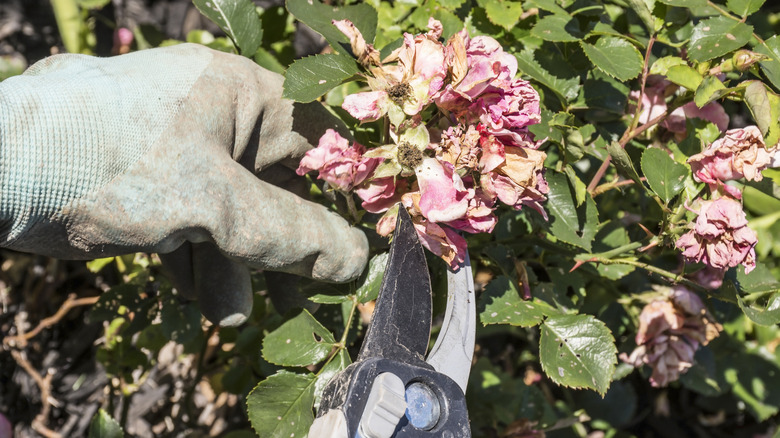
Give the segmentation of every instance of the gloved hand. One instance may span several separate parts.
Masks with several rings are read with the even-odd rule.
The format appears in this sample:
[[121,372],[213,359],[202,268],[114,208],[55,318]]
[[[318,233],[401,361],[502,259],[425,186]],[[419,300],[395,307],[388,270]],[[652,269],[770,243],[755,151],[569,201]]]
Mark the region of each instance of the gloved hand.
[[182,293],[198,297],[205,317],[222,325],[242,324],[251,310],[252,294],[248,267],[281,271],[339,283],[358,276],[365,264],[368,250],[365,235],[326,209],[256,177],[292,174],[300,158],[327,128],[339,129],[319,102],[302,105],[281,99],[282,77],[261,68],[248,59],[188,43],[103,59],[80,55],[58,55],[40,61],[23,74],[0,83],[0,246],[66,259],[86,259],[138,252],[157,252],[173,273],[174,283]]

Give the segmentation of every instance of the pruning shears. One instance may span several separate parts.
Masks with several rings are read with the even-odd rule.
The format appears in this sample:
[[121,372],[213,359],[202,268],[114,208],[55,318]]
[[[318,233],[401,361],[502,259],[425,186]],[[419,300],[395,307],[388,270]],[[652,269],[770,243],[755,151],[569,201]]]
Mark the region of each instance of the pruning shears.
[[405,208],[399,208],[397,223],[380,292],[369,328],[356,361],[331,379],[324,390],[317,416],[309,432],[309,438],[419,438],[426,437],[467,438],[471,436],[465,394],[474,348],[475,324],[475,302],[473,278],[468,255],[457,271],[448,271],[448,295],[444,321],[436,342],[426,357],[431,330],[432,310],[431,282],[424,253],[411,219]]

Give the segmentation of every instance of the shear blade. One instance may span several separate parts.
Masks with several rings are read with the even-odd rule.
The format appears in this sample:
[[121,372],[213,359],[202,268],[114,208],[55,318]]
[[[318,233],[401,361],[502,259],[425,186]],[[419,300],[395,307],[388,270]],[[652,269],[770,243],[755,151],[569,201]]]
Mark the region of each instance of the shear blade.
[[432,292],[426,259],[411,218],[405,208],[400,207],[394,236],[390,249],[387,265],[371,323],[357,360],[375,357],[387,358],[406,363],[422,363],[426,353],[430,335],[432,304]]
[[456,382],[465,395],[474,350],[476,321],[475,295],[473,279],[469,256],[467,252],[464,261],[456,272],[448,271],[448,296],[444,320],[435,344],[427,358],[426,362],[433,366],[435,370],[448,376]]

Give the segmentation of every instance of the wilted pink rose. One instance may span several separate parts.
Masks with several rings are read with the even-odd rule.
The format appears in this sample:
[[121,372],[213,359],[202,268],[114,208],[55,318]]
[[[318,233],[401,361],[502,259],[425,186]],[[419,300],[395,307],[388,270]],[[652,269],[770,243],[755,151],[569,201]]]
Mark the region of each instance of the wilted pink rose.
[[516,209],[520,209],[524,204],[535,209],[547,219],[547,215],[541,204],[546,200],[546,195],[549,191],[547,183],[544,177],[544,169],[543,164],[546,157],[545,153],[534,149],[515,147],[505,147],[504,152],[505,161],[494,170],[481,175],[480,184],[486,195],[492,199],[498,198],[502,202]]
[[477,190],[475,195],[469,199],[468,206],[466,213],[462,218],[448,222],[448,225],[458,230],[474,234],[479,233],[488,233],[492,232],[497,222],[497,218],[494,213],[493,202],[482,190]]
[[423,216],[431,222],[447,222],[462,218],[468,209],[469,197],[473,197],[473,192],[466,189],[460,177],[454,170],[454,166],[447,162],[442,162],[435,158],[424,158],[421,164],[415,170],[420,191],[419,207]]
[[[666,90],[674,84],[666,80],[661,76],[657,75],[648,76],[644,92],[641,102],[641,109],[639,119],[639,124],[646,124],[651,120],[655,119],[667,111],[667,106],[666,102],[667,94]],[[638,101],[640,96],[641,90],[632,90],[628,96],[635,102]],[[628,110],[632,114],[636,108],[635,104],[630,104]]]
[[721,329],[720,325],[714,322],[698,295],[682,287],[676,287],[667,295],[666,299],[657,299],[644,306],[639,318],[639,327],[636,337],[637,346],[630,355],[621,354],[620,359],[636,367],[648,364],[653,370],[650,380],[652,386],[663,387],[676,380],[693,365],[695,352],[701,345],[705,345],[717,335]]
[[[458,114],[462,112],[495,81],[510,82],[514,77],[517,71],[517,61],[514,56],[505,52],[501,46],[494,38],[487,36],[478,36],[470,39],[464,34],[459,38],[451,39],[450,44],[464,44],[466,57],[466,72],[458,74],[459,79],[446,86],[436,98],[436,103],[440,107]],[[449,60],[457,62],[463,57],[459,53],[459,46],[452,46],[447,53],[452,53]]]
[[[724,186],[722,182],[744,178],[749,181],[762,181],[762,172],[772,161],[772,154],[766,147],[759,129],[755,126],[749,126],[744,128],[727,131],[724,136],[707,146],[703,152],[692,156],[688,160],[697,181],[706,183],[711,186]],[[741,194],[737,189],[730,187],[723,187],[731,195],[741,199]]]
[[317,170],[319,173],[318,177],[326,181],[333,188],[344,191],[349,191],[366,179],[382,160],[381,158],[366,158],[362,156],[366,149],[361,145],[356,143],[350,146],[348,141],[342,137],[334,130],[328,129],[321,138],[317,147],[307,152],[301,161],[296,173],[301,176],[310,171]]
[[332,24],[338,28],[343,34],[349,38],[352,51],[362,65],[380,65],[380,52],[375,49],[372,45],[367,43],[361,33],[350,20],[333,20]]
[[381,65],[371,69],[371,74],[367,79],[372,91],[353,94],[346,97],[341,107],[351,115],[362,121],[374,121],[387,114],[393,126],[398,126],[406,116],[414,116],[432,101],[433,95],[437,93],[442,86],[448,69],[444,62],[444,47],[436,38],[440,23],[434,20],[428,24],[432,31],[415,37],[409,34],[404,34],[404,44],[391,55],[390,59],[399,63],[392,65]]
[[398,179],[394,177],[387,177],[370,180],[363,183],[355,188],[355,193],[363,200],[362,207],[367,211],[371,213],[381,213],[386,211],[395,204],[399,202],[402,194],[406,192],[408,184],[405,179]]
[[540,143],[535,141],[532,135],[526,127],[541,122],[540,105],[540,98],[529,82],[519,79],[511,81],[497,81],[469,107],[469,111],[477,117],[486,131],[491,134],[502,143],[508,146],[539,148]]
[[465,260],[465,255],[467,248],[467,241],[453,229],[446,225],[440,225],[431,221],[426,219],[422,214],[420,205],[421,201],[421,194],[418,192],[410,192],[402,195],[402,208],[407,208],[412,218],[413,223],[423,246],[447,262],[450,267],[454,269]]
[[676,243],[676,247],[681,250],[684,257],[691,262],[701,262],[715,269],[723,270],[743,264],[746,274],[755,269],[755,246],[757,242],[756,233],[747,226],[747,220],[740,202],[728,197],[722,197],[715,200],[700,202],[699,215],[693,225],[693,229],[681,236]]
[[[441,134],[441,139],[437,148],[437,159],[451,163],[457,169],[464,169],[472,170],[477,168],[479,163],[481,148],[479,144],[481,136],[473,124],[464,129],[463,125],[455,125],[450,127]],[[500,161],[497,165],[504,161],[501,154]]]
[[683,135],[687,132],[686,119],[696,118],[708,121],[716,125],[721,132],[725,131],[728,127],[729,121],[729,117],[722,106],[717,102],[711,102],[700,109],[693,101],[677,108],[662,122],[662,126],[671,131]]
[[[659,124],[672,132],[683,134],[686,132],[686,119],[697,118],[709,121],[717,125],[722,132],[728,128],[729,118],[722,106],[716,102],[709,103],[700,109],[693,101],[675,109]],[[666,100],[673,92],[676,87],[670,82],[658,75],[649,75],[642,99],[639,120],[640,124],[645,124],[657,118],[668,110]],[[632,90],[629,96],[634,101],[639,100],[640,90]],[[628,107],[629,112],[633,112],[637,108],[633,104]]]

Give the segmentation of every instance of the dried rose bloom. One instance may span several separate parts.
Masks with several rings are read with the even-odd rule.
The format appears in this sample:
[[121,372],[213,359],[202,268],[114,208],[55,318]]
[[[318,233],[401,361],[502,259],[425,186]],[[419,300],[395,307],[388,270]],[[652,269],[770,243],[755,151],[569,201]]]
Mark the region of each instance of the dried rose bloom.
[[357,58],[360,63],[364,65],[381,65],[380,56],[380,52],[375,49],[372,44],[367,43],[361,33],[351,21],[346,20],[333,20],[332,24],[338,28],[341,32],[349,38],[352,52]]
[[366,149],[361,145],[356,143],[350,146],[349,141],[340,136],[335,130],[329,129],[320,139],[317,147],[307,152],[301,162],[296,172],[299,176],[316,169],[319,173],[318,177],[326,181],[331,187],[343,191],[350,191],[365,180],[382,160],[378,158],[367,158],[362,156]]
[[446,75],[446,67],[444,61],[444,47],[438,40],[441,33],[441,24],[432,18],[429,22],[429,33],[416,36],[404,34],[404,44],[391,56],[399,62],[393,65],[384,64],[371,69],[371,75],[366,78],[372,91],[347,95],[341,107],[354,117],[362,121],[376,121],[387,113],[393,126],[399,126],[406,116],[417,115],[425,106],[432,102],[432,98],[442,86]]
[[722,183],[726,181],[744,178],[750,181],[762,181],[762,170],[771,164],[773,151],[768,151],[759,129],[755,126],[749,126],[744,128],[727,131],[724,136],[707,146],[703,152],[692,156],[688,160],[697,181],[707,183],[713,191],[718,187],[722,187],[731,195],[739,199],[742,195],[737,189]]
[[684,257],[690,262],[701,262],[712,268],[723,270],[743,264],[746,274],[755,269],[755,246],[757,242],[757,237],[755,232],[747,226],[747,220],[740,202],[728,197],[722,197],[715,200],[699,202],[699,215],[693,224],[693,228],[678,239],[675,246],[681,250]]
[[721,330],[720,325],[714,322],[698,295],[683,287],[677,287],[671,291],[666,298],[652,301],[643,308],[639,318],[639,329],[635,339],[637,346],[630,355],[621,354],[620,359],[636,367],[648,364],[653,370],[650,380],[652,387],[663,387],[676,380],[693,365],[695,351],[702,345],[707,345]]
[[[693,101],[675,109],[659,124],[673,133],[686,134],[686,119],[697,118],[716,124],[720,131],[724,131],[728,128],[729,118],[722,106],[716,102],[711,102],[700,109]],[[647,80],[647,85],[641,101],[642,107],[639,117],[639,123],[644,124],[657,118],[668,110],[666,100],[673,92],[676,87],[670,82],[658,75],[650,75]],[[641,90],[632,90],[629,96],[633,101],[638,101]],[[635,109],[635,105],[630,105],[628,109],[632,113]]]

